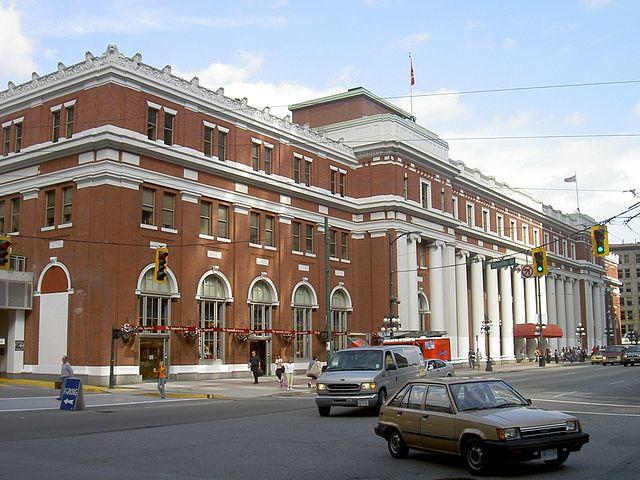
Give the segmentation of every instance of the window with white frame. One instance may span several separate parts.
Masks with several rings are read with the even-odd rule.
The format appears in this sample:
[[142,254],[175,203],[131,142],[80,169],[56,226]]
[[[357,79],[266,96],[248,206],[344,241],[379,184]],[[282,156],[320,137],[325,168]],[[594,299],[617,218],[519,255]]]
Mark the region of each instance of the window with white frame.
[[455,219],[458,219],[459,215],[458,208],[458,198],[456,197],[452,197],[452,214]]
[[530,244],[529,232],[529,228],[528,225],[524,224],[522,226],[522,239],[523,243],[527,245]]
[[218,205],[218,215],[217,224],[218,228],[217,231],[217,236],[221,238],[229,238],[229,206],[225,205]]
[[562,255],[564,256],[568,256],[567,240],[562,240]]
[[488,210],[483,208],[482,211],[482,229],[486,232],[488,232],[490,228],[489,214]]
[[175,215],[176,199],[176,195],[166,192],[163,195],[162,225],[164,228],[168,228],[173,229],[175,226]]
[[347,317],[349,306],[348,298],[342,290],[336,290],[331,297],[330,305],[331,307],[331,322],[332,331],[342,333],[341,335],[337,335],[333,343],[332,341],[334,351],[347,348],[347,336],[348,328]]
[[264,154],[263,165],[264,171],[267,175],[272,173],[272,168],[273,148],[271,147],[266,147],[265,145]]
[[513,241],[516,241],[517,235],[517,222],[514,220],[510,220],[509,234],[509,238]]
[[550,241],[550,237],[548,233],[544,233],[543,238],[544,236],[544,245],[547,251],[551,251]]
[[11,199],[11,220],[10,231],[11,233],[19,231],[20,209],[20,197],[15,197]]
[[201,200],[200,205],[200,234],[205,235],[211,236],[212,234],[211,224],[212,210],[212,203],[210,202]]
[[140,294],[138,298],[139,308],[139,325],[144,326],[166,326],[170,325],[171,315],[171,294],[169,282],[155,282],[153,278],[153,269],[149,269],[146,273],[141,283]]
[[49,191],[45,192],[45,226],[48,227],[54,226],[55,220],[55,199],[56,193],[54,189]]
[[553,250],[555,254],[559,254],[559,244],[558,237],[554,237],[553,240]]
[[305,229],[305,252],[308,254],[313,254],[313,237],[314,229],[313,225],[306,224]]
[[419,327],[420,331],[429,331],[429,317],[430,311],[428,302],[426,296],[423,292],[419,292],[418,297]]
[[294,294],[294,330],[296,331],[295,344],[295,349],[294,354],[296,359],[310,359],[312,356],[312,337],[309,333],[312,328],[312,319],[313,299],[311,291],[306,285],[300,285],[296,290]]
[[266,281],[260,280],[253,285],[250,295],[250,301],[249,305],[250,311],[250,330],[261,330],[270,329],[272,324],[273,294],[270,286]]
[[200,337],[200,359],[205,360],[222,360],[224,363],[224,354],[225,334],[217,331],[207,331],[205,329],[224,328],[225,324],[226,298],[226,290],[222,281],[217,275],[211,274],[204,278],[200,286],[199,294],[200,326],[203,330]]
[[62,189],[62,216],[61,214],[63,224],[70,224],[72,221],[72,205],[73,191],[73,187],[69,186]]
[[466,206],[466,222],[467,226],[472,227],[474,226],[475,222],[475,218],[474,208],[473,204],[467,203]]
[[421,206],[426,209],[431,208],[431,185],[428,181],[421,180],[420,184]]
[[575,260],[576,258],[576,247],[574,243],[571,243],[571,258]]
[[534,239],[533,237],[534,244],[536,247],[540,245],[540,233],[539,229],[535,228],[533,229],[533,233]]
[[504,226],[504,216],[499,214],[496,216],[497,226],[497,235],[501,237],[505,235]]

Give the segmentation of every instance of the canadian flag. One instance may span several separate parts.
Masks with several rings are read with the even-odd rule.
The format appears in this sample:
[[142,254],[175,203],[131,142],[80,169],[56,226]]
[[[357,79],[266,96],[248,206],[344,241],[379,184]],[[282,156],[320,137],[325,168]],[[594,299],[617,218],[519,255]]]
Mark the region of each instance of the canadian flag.
[[410,84],[412,87],[415,83],[415,78],[413,64],[411,54],[409,55],[410,61]]
[[576,183],[577,181],[576,174],[573,175],[573,176],[565,178],[564,181],[564,182],[571,183]]

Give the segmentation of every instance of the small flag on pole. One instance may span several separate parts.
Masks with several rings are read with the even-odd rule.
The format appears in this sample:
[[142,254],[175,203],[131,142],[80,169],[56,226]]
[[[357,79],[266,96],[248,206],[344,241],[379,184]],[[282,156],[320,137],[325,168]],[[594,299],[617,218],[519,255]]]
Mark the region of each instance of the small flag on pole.
[[571,183],[576,183],[577,181],[576,174],[573,175],[573,176],[565,178],[564,181],[564,182]]
[[409,54],[410,62],[410,84],[411,86],[415,85],[415,78],[413,64],[411,54]]

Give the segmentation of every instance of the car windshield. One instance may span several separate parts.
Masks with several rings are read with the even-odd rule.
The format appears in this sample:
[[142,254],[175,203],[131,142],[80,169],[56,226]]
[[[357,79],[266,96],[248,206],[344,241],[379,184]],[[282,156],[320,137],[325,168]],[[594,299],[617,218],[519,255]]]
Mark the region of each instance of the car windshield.
[[497,380],[495,381],[488,381],[468,382],[457,384],[452,384],[450,388],[459,411],[481,410],[488,409],[528,405],[524,398],[506,383],[502,381]]
[[354,349],[352,350],[340,351],[334,354],[326,371],[340,371],[363,370],[381,370],[383,362],[383,352],[376,350],[360,350]]
[[607,353],[618,353],[622,351],[623,347],[621,346],[609,346],[605,348],[604,352]]
[[627,349],[627,353],[631,353],[636,354],[640,353],[640,347],[628,347]]

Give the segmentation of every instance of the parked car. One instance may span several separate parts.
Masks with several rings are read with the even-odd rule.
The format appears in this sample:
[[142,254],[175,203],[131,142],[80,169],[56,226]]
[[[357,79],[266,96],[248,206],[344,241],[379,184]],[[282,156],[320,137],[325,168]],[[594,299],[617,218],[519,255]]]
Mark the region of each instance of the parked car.
[[599,364],[603,363],[602,362],[603,356],[603,351],[600,350],[593,353],[592,354],[590,359],[592,365]]
[[425,376],[424,358],[418,346],[385,346],[345,349],[334,353],[325,371],[317,380],[315,400],[320,416],[328,416],[333,406],[350,407],[369,407],[379,410],[389,396],[393,394],[408,381]]
[[463,458],[470,472],[480,475],[505,460],[520,461],[540,459],[546,463],[559,466],[566,461],[571,452],[579,451],[583,445],[589,441],[589,435],[581,431],[580,422],[574,417],[564,413],[534,408],[530,402],[504,381],[497,379],[444,378],[440,379],[422,379],[410,381],[381,408],[375,433],[386,440],[390,454],[395,458],[405,458],[411,449],[452,454]]
[[635,363],[640,363],[640,346],[636,345],[632,345],[634,346],[629,346],[625,348],[625,350],[622,355],[622,363],[625,367],[629,365],[635,365]]
[[427,377],[451,377],[455,374],[455,370],[453,365],[442,360],[438,359],[429,359],[425,360],[426,372]]
[[617,363],[622,364],[622,355],[625,351],[625,347],[621,345],[608,345],[602,352],[603,355],[602,360],[602,365],[614,364]]

